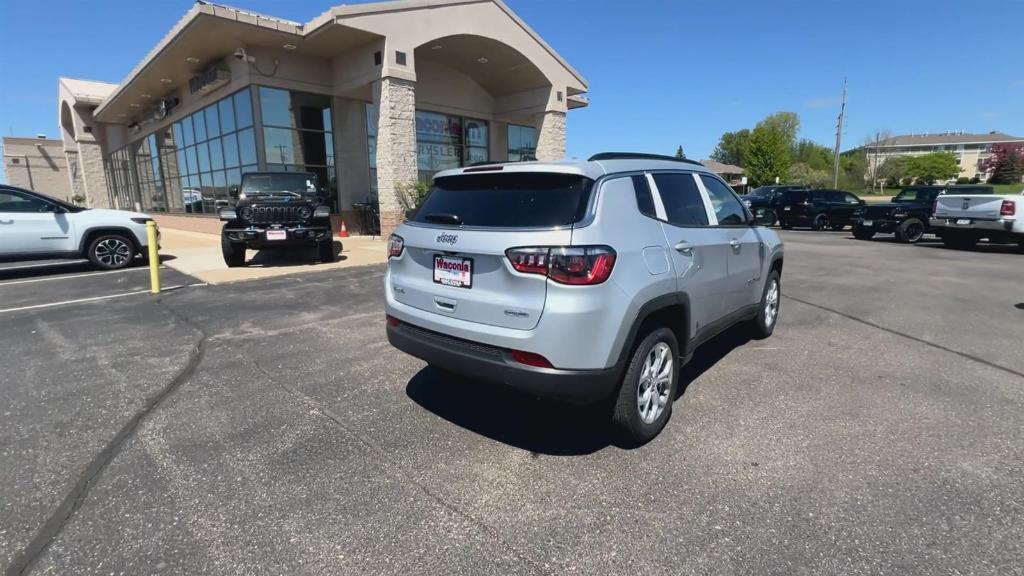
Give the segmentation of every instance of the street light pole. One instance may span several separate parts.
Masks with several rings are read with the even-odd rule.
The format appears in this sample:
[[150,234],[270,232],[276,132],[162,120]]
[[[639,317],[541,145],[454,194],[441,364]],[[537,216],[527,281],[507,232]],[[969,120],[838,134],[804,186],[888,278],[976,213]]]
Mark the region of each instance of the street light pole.
[[833,187],[838,189],[838,183],[839,165],[841,142],[847,94],[847,81],[844,77],[844,84],[843,95],[840,113],[838,117],[837,123],[836,142],[834,152],[834,182]]

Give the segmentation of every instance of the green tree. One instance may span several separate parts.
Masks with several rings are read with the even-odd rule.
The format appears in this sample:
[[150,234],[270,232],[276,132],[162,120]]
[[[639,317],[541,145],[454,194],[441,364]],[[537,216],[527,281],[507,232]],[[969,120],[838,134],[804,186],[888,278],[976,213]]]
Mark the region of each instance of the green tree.
[[718,162],[739,166],[745,166],[745,157],[751,134],[750,130],[745,129],[734,132],[727,132],[721,135],[719,143],[710,155],[710,158]]
[[801,139],[796,145],[793,162],[807,164],[812,170],[831,170],[833,162],[833,150],[807,139]]
[[908,164],[909,175],[921,182],[929,184],[954,178],[960,174],[960,168],[953,153],[941,152],[934,152],[918,156],[911,157]]
[[883,161],[877,169],[877,178],[884,180],[889,186],[897,186],[901,184],[904,179],[911,177],[909,165],[911,158],[908,156],[894,156]]
[[797,135],[800,124],[798,114],[791,112],[778,112],[768,116],[759,122],[755,128],[764,128],[778,131],[789,146],[791,150],[795,153],[797,148]]
[[991,173],[989,182],[995,184],[1009,184],[1020,183],[1024,174],[1024,144],[1017,144],[1004,143],[1004,144],[994,144],[990,155],[981,168]]
[[751,133],[745,156],[745,162],[744,167],[752,185],[757,186],[769,184],[787,177],[792,160],[793,143],[787,138],[787,132],[776,125],[762,121],[757,126]]
[[680,144],[677,149],[676,154],[675,152],[675,157],[681,159],[685,159],[686,157],[682,146]]
[[840,156],[840,172],[839,185],[841,188],[851,190],[863,188],[867,179],[868,171],[867,152],[863,149],[858,149]]
[[789,168],[785,181],[794,184],[801,184],[814,187],[832,186],[832,174],[831,170],[825,169],[815,169],[805,162],[795,162]]

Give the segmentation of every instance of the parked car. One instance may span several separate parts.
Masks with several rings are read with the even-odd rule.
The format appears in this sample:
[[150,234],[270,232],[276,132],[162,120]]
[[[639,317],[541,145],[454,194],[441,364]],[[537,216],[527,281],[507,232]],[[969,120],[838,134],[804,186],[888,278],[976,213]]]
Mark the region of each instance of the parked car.
[[897,241],[907,243],[915,243],[921,240],[926,233],[932,232],[929,222],[936,200],[940,195],[948,193],[967,193],[992,194],[992,186],[910,186],[903,189],[887,203],[867,205],[854,212],[855,220],[853,227],[853,233],[856,238],[864,240],[873,238],[876,233],[893,233]]
[[416,213],[391,236],[385,284],[388,339],[392,345],[443,370],[503,384],[534,395],[581,403],[612,399],[612,422],[630,440],[640,442],[655,437],[667,421],[675,398],[680,370],[697,346],[729,327],[744,322],[756,337],[771,336],[779,314],[783,246],[775,231],[756,226],[736,195],[723,180],[697,162],[642,154],[606,153],[584,161],[495,164],[442,171],[434,178],[432,190]]
[[853,223],[855,211],[866,203],[852,193],[840,190],[826,189],[814,189],[810,190],[791,190],[783,191],[777,200],[780,226],[785,230],[798,226],[806,226],[816,230],[840,230]]
[[0,260],[33,260],[57,258],[86,258],[96,267],[109,270],[122,268],[130,264],[137,255],[146,256],[148,246],[146,224],[152,217],[142,213],[104,209],[89,209],[71,204],[43,194],[7,185],[0,185]]
[[740,197],[744,204],[754,215],[758,222],[768,225],[774,225],[779,221],[777,210],[778,206],[777,201],[784,190],[809,190],[806,185],[771,185],[756,188],[747,194]]
[[220,219],[226,222],[222,230],[221,241],[223,259],[228,267],[237,267],[245,264],[246,249],[280,249],[284,250],[315,246],[320,261],[327,262],[333,261],[335,256],[330,219],[330,211],[315,172],[247,172],[242,175],[240,186],[230,188],[230,195],[237,199],[236,206],[219,209]]
[[965,249],[973,247],[982,239],[986,239],[990,242],[1007,244],[1015,243],[1024,248],[1024,189],[1017,195],[967,194],[944,194],[937,198],[933,217],[930,222],[933,229],[947,247]]

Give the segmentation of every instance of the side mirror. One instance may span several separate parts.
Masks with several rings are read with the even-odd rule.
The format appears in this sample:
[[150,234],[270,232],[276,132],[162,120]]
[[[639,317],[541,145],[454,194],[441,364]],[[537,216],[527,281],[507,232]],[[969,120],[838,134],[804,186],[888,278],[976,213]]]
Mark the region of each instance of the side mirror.
[[858,199],[858,204],[861,205],[866,205],[866,201],[862,199]]
[[239,186],[235,185],[229,187],[229,197],[237,199],[239,196]]

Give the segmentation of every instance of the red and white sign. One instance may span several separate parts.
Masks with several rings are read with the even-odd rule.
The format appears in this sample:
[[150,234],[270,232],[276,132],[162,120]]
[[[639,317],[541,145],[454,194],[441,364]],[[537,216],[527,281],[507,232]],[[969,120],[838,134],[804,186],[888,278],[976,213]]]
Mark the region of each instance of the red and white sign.
[[450,256],[434,255],[434,264],[433,281],[440,284],[457,287],[468,288],[472,287],[472,260],[468,258]]

